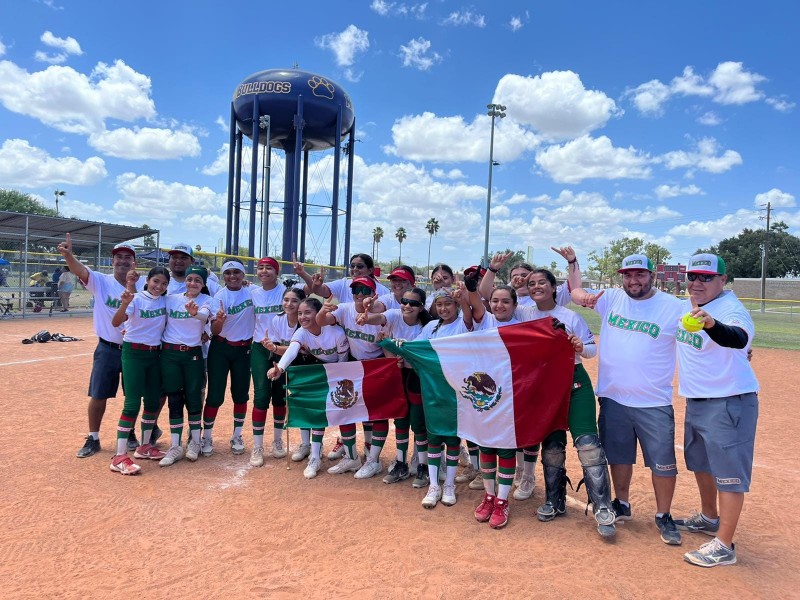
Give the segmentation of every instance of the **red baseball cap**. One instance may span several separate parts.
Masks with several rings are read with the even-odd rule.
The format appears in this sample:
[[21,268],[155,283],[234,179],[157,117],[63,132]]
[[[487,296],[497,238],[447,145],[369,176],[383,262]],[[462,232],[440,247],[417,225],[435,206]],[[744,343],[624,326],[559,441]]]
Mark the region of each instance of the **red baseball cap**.
[[366,286],[375,291],[376,287],[374,280],[368,277],[356,277],[351,280],[350,286],[351,288],[356,285],[361,285]]
[[472,266],[465,269],[464,274],[465,277],[472,275],[476,273],[481,277],[485,275],[487,269],[477,266]]
[[405,269],[401,268],[396,268],[388,275],[388,279],[395,277],[405,280],[413,284],[415,283],[415,276],[411,273]]

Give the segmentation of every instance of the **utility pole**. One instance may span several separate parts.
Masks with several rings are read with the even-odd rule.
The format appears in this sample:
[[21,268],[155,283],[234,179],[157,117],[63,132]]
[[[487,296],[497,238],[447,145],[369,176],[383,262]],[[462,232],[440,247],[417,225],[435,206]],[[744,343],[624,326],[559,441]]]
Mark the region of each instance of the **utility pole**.
[[770,229],[771,202],[766,203],[766,230],[763,244],[761,278],[761,313],[766,313],[766,304],[765,300],[766,296],[766,284],[768,257],[768,244]]

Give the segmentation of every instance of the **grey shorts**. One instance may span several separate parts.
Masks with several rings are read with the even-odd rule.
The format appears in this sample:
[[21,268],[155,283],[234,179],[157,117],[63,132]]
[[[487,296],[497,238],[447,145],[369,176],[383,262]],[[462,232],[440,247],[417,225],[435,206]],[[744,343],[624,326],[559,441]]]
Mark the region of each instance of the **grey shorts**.
[[121,378],[121,346],[107,342],[103,340],[99,340],[93,356],[93,365],[89,385],[88,396],[97,399],[104,399],[116,397]]
[[600,438],[610,465],[632,465],[636,463],[636,454],[637,440],[642,449],[645,465],[651,469],[655,476],[675,477],[677,473],[674,439],[674,412],[672,406],[643,407],[628,407],[609,398],[599,397],[600,409],[598,425]]
[[749,492],[754,452],[754,443],[758,414],[758,397],[755,392],[730,397],[701,399],[687,399],[684,440],[684,454],[687,467],[690,471],[709,473],[713,476],[718,490],[728,492]]

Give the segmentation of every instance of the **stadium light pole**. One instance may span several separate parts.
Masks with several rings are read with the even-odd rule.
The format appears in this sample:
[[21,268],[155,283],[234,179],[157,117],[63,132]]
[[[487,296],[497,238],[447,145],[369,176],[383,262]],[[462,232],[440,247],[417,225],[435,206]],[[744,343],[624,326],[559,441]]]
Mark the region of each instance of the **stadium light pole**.
[[505,114],[506,106],[491,103],[487,105],[488,112],[487,113],[491,118],[491,134],[490,141],[489,170],[486,212],[485,237],[483,261],[483,267],[487,269],[490,264],[488,255],[489,249],[490,214],[491,204],[492,182],[493,166],[497,165],[493,158],[494,132],[496,118],[503,118],[507,115]]

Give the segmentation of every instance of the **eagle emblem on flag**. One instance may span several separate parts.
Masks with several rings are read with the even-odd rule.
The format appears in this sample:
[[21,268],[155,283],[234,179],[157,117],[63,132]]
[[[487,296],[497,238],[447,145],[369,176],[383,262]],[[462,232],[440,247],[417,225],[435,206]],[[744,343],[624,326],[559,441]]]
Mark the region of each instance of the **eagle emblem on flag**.
[[500,400],[502,396],[502,387],[498,388],[495,381],[486,373],[482,372],[475,372],[463,380],[465,385],[460,390],[462,397],[471,401],[473,408],[480,413],[486,411],[491,410]]
[[359,398],[359,394],[355,389],[353,381],[348,379],[337,380],[336,389],[330,393],[331,402],[338,408],[344,409],[348,409],[355,405]]

